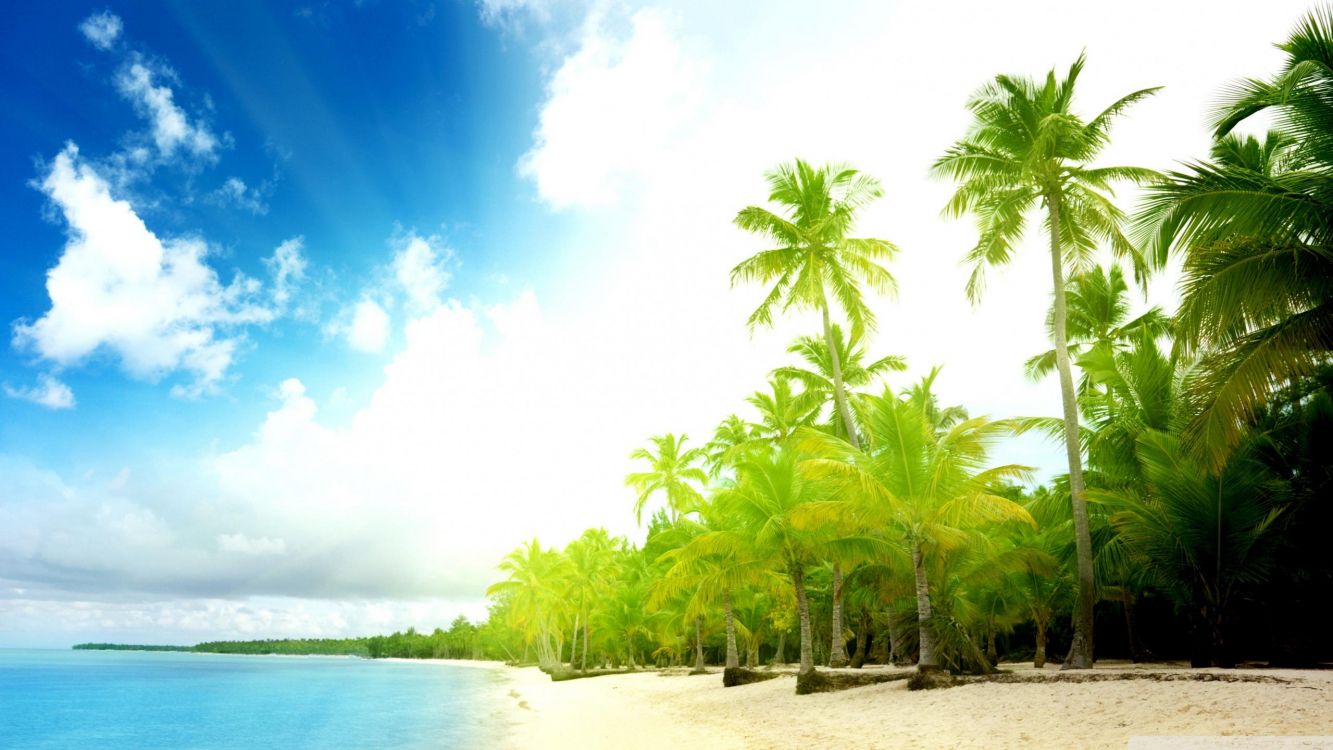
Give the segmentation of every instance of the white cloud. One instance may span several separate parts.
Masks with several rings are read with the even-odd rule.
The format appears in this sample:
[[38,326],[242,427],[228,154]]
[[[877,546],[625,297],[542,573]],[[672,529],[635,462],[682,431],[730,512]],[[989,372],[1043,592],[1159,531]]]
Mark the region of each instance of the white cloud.
[[72,143],[55,158],[40,187],[61,212],[68,226],[69,239],[59,260],[46,276],[51,308],[35,322],[19,321],[14,324],[14,344],[62,366],[74,365],[100,350],[112,353],[130,375],[151,381],[178,370],[193,374],[194,383],[173,388],[175,394],[192,396],[211,390],[224,375],[234,359],[240,339],[233,331],[241,325],[271,321],[275,313],[254,301],[260,282],[240,275],[225,287],[206,263],[207,245],[196,238],[161,239],[150,231],[128,202],[114,198],[106,181],[80,155]]
[[253,538],[240,533],[220,534],[216,537],[219,550],[223,552],[252,555],[281,555],[286,553],[287,549],[285,541],[280,538],[259,537]]
[[394,276],[406,295],[409,308],[417,312],[429,311],[439,306],[442,301],[441,296],[449,281],[450,275],[444,265],[453,255],[436,237],[422,237],[413,232],[393,242],[399,248],[392,262]]
[[265,264],[273,275],[273,301],[280,309],[289,303],[296,288],[305,277],[308,262],[303,253],[304,247],[304,238],[299,236],[284,241],[276,248],[271,258],[265,259]]
[[678,131],[689,126],[699,106],[698,94],[705,75],[695,56],[687,53],[681,40],[672,33],[672,17],[660,10],[649,8],[637,11],[629,20],[630,33],[623,39],[610,32],[601,13],[590,13],[579,49],[562,63],[548,85],[548,98],[540,114],[533,148],[522,158],[518,170],[535,181],[541,197],[556,208],[613,204],[623,191],[636,188],[639,176],[663,167],[675,157],[673,148]]
[[116,82],[119,90],[152,125],[152,138],[160,157],[171,158],[181,146],[196,157],[212,158],[219,143],[207,124],[197,119],[192,123],[184,111],[175,103],[173,90],[168,86],[156,82],[164,75],[164,71],[156,71],[140,60],[134,60],[119,73]]
[[526,15],[542,20],[548,18],[554,0],[477,0],[478,10],[483,22],[490,25],[505,26]]
[[120,36],[123,28],[121,19],[108,10],[90,16],[80,23],[79,29],[89,43],[100,50],[108,50],[112,48]]
[[231,177],[215,190],[207,194],[206,199],[213,204],[225,207],[232,206],[248,211],[255,215],[266,215],[268,211],[268,206],[265,200],[266,186],[251,187],[238,177]]
[[353,307],[351,320],[345,330],[346,342],[354,349],[362,352],[375,353],[383,351],[390,333],[390,317],[381,305],[372,299],[362,299]]
[[13,387],[7,384],[2,387],[6,396],[29,401],[51,409],[61,410],[74,408],[76,401],[72,390],[65,384],[49,374],[39,374],[37,385],[32,387]]

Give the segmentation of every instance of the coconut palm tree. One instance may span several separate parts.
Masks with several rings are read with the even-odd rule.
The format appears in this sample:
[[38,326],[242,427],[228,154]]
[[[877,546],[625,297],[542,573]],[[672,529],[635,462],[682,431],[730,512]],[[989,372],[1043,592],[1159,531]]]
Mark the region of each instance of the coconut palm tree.
[[[1112,352],[1124,349],[1143,337],[1155,338],[1168,334],[1171,320],[1159,307],[1154,306],[1134,318],[1130,318],[1129,288],[1122,269],[1117,263],[1106,267],[1096,267],[1075,275],[1069,279],[1066,292],[1067,302],[1066,337],[1071,360],[1078,362],[1090,352]],[[1029,377],[1037,381],[1056,369],[1056,352],[1052,349],[1029,359],[1025,365]],[[1086,368],[1082,368],[1085,374],[1079,387],[1080,394],[1086,392],[1091,385]],[[1048,330],[1054,327],[1054,307],[1047,315]]]
[[535,538],[506,555],[498,568],[509,575],[506,580],[495,583],[487,589],[487,596],[509,596],[511,625],[523,631],[525,642],[536,645],[539,664],[545,669],[550,670],[560,668],[559,615],[565,608],[564,583],[569,571],[567,560],[555,550],[543,548]]
[[616,556],[618,541],[611,538],[604,528],[587,529],[578,539],[567,545],[565,552],[570,568],[570,594],[577,600],[574,634],[570,666],[574,669],[574,652],[578,650],[579,622],[582,622],[583,653],[580,669],[586,671],[594,602],[606,594],[611,586],[616,573]]
[[837,499],[809,505],[805,513],[824,513],[851,521],[862,528],[880,529],[909,548],[915,581],[920,628],[918,668],[924,672],[938,669],[926,558],[957,548],[967,542],[967,530],[983,522],[1015,520],[1033,523],[1024,507],[991,491],[993,485],[1028,474],[1027,468],[1013,465],[985,468],[988,449],[1001,437],[1014,432],[1014,424],[975,416],[940,432],[930,418],[929,398],[901,398],[886,391],[882,396],[865,398],[866,446],[862,450],[841,439],[814,431],[803,432],[801,445],[822,458],[810,460],[812,476],[834,480],[840,485]]
[[778,204],[785,216],[758,206],[745,207],[734,218],[737,226],[777,244],[739,263],[731,272],[731,283],[754,282],[774,285],[747,322],[751,329],[772,324],[774,309],[812,309],[821,312],[825,343],[832,355],[830,364],[836,408],[852,441],[856,442],[855,425],[844,388],[844,376],[830,316],[830,301],[840,306],[850,323],[852,338],[857,339],[875,326],[875,318],[862,296],[862,283],[885,295],[896,291],[896,281],[880,263],[891,259],[898,249],[886,240],[849,238],[859,209],[883,194],[878,181],[844,164],[830,164],[818,168],[799,159],[776,168],[765,175],[770,187],[769,201]]
[[771,452],[748,455],[736,465],[737,486],[719,491],[716,499],[721,512],[736,520],[738,530],[756,559],[762,559],[775,569],[789,576],[796,599],[801,641],[800,673],[813,672],[813,647],[809,605],[805,585],[806,572],[817,560],[822,539],[820,532],[797,527],[793,517],[803,505],[828,498],[827,484],[807,479],[800,470],[801,457],[789,443]]
[[725,469],[729,469],[737,454],[738,450],[759,444],[762,440],[758,427],[745,421],[735,414],[731,414],[719,423],[714,432],[713,438],[704,447],[706,455],[705,462],[710,476],[714,479],[722,478]]
[[663,554],[659,559],[670,566],[653,591],[649,606],[657,606],[663,601],[688,590],[692,592],[691,611],[702,611],[718,602],[722,604],[726,639],[726,669],[735,669],[739,667],[733,597],[740,589],[751,586],[770,586],[777,575],[767,559],[752,548],[737,518],[728,515],[726,507],[711,501],[700,508],[697,521],[684,518],[680,523],[693,525],[687,542]]
[[672,433],[650,437],[652,448],[638,448],[630,454],[630,458],[649,464],[648,470],[628,474],[624,482],[638,493],[635,505],[636,520],[641,523],[642,510],[653,495],[660,492],[665,496],[666,505],[672,520],[697,508],[704,501],[699,489],[707,483],[707,473],[699,466],[706,458],[704,451],[698,448],[685,449],[687,436],[683,434],[678,438]]
[[[1156,265],[1164,265],[1172,250],[1185,256],[1177,347],[1184,354],[1203,353],[1202,365],[1185,385],[1184,395],[1194,408],[1185,436],[1217,467],[1240,441],[1247,421],[1286,385],[1313,372],[1333,351],[1333,152],[1333,104],[1328,93],[1333,85],[1333,8],[1326,5],[1310,11],[1279,47],[1287,56],[1280,73],[1268,79],[1237,82],[1215,117],[1215,143],[1210,160],[1189,163],[1151,189],[1137,221]],[[1276,129],[1261,139],[1232,133],[1237,126],[1264,110],[1272,113]]]
[[1099,243],[1105,243],[1116,256],[1131,259],[1138,275],[1144,266],[1138,252],[1122,231],[1125,216],[1111,199],[1111,183],[1121,180],[1145,182],[1156,174],[1143,168],[1091,165],[1109,139],[1110,125],[1126,108],[1156,92],[1155,88],[1139,90],[1120,99],[1086,122],[1072,110],[1076,83],[1086,61],[1080,56],[1062,79],[1052,69],[1042,81],[1001,74],[978,91],[967,104],[974,117],[970,131],[933,164],[933,173],[962,183],[944,210],[949,216],[976,215],[981,237],[966,259],[974,266],[966,291],[975,303],[983,293],[985,269],[1008,263],[1026,229],[1029,216],[1040,204],[1048,234],[1054,298],[1052,332],[1062,397],[1078,563],[1079,598],[1074,613],[1074,637],[1066,667],[1091,668],[1093,661],[1093,611],[1095,593],[1079,437],[1079,418],[1067,338],[1066,274],[1087,268]]
[[1176,436],[1150,429],[1139,436],[1136,450],[1147,485],[1108,491],[1093,490],[1094,496],[1112,509],[1111,522],[1140,565],[1152,575],[1157,585],[1172,595],[1181,609],[1195,615],[1202,640],[1210,643],[1207,660],[1195,656],[1195,666],[1235,666],[1226,635],[1234,602],[1249,588],[1265,582],[1271,574],[1274,523],[1282,510],[1275,500],[1284,488],[1261,463],[1243,450],[1232,454],[1221,470],[1212,470],[1187,454]]
[[866,354],[859,339],[849,339],[838,324],[833,324],[832,331],[833,350],[829,348],[828,340],[821,336],[800,336],[788,348],[788,352],[798,355],[804,364],[779,367],[772,372],[775,376],[784,377],[801,384],[806,398],[822,406],[826,404],[833,405],[829,426],[835,434],[847,435],[845,425],[840,421],[835,402],[835,386],[833,370],[834,349],[839,363],[844,387],[849,391],[867,386],[875,380],[891,372],[904,371],[907,366],[905,358],[900,355],[888,355],[871,362],[866,362]]
[[754,428],[759,440],[772,445],[786,441],[799,427],[812,424],[821,405],[808,394],[795,391],[792,387],[792,379],[776,373],[768,380],[769,390],[756,391],[745,399],[758,412],[760,419]]

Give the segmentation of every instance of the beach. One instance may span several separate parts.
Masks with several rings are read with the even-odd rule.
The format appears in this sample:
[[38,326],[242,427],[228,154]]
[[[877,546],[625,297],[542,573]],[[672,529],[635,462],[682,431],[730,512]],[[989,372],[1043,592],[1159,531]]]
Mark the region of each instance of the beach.
[[[1077,683],[970,684],[946,689],[912,692],[900,681],[830,693],[796,696],[794,675],[734,688],[723,688],[720,673],[695,675],[642,672],[553,683],[535,667],[506,669],[510,747],[521,748],[827,748],[1124,748],[1134,736],[1325,736],[1324,742],[1303,747],[1333,747],[1333,671],[1264,670],[1190,670],[1174,666],[1106,664],[1094,671],[1099,674],[1130,671],[1171,678],[1210,673],[1280,679],[1286,683],[1135,679]],[[1060,671],[1005,664],[1014,675],[1057,676]]]

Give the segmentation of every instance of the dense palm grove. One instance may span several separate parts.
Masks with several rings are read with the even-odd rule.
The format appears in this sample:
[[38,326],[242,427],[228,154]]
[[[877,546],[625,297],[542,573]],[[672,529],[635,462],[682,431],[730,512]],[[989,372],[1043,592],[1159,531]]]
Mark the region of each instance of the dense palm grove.
[[[734,267],[733,285],[761,285],[768,292],[747,323],[762,328],[787,312],[814,311],[823,325],[793,342],[766,385],[747,399],[754,419],[726,416],[707,440],[663,433],[632,454],[640,468],[628,476],[637,514],[654,507],[642,547],[594,528],[558,550],[531,539],[504,559],[483,638],[488,653],[554,670],[719,663],[731,668],[796,661],[804,674],[819,665],[914,664],[923,671],[987,672],[1005,657],[1086,669],[1096,658],[1186,658],[1197,666],[1231,666],[1244,659],[1299,666],[1330,658],[1325,612],[1333,595],[1333,559],[1323,546],[1333,514],[1333,98],[1333,9],[1310,12],[1281,46],[1287,62],[1275,76],[1233,85],[1214,117],[1213,153],[1169,173],[1097,163],[1114,122],[1156,89],[1132,92],[1088,119],[1075,114],[1074,95],[1084,60],[1038,80],[999,75],[967,101],[973,125],[934,165],[935,175],[958,186],[944,214],[976,219],[979,239],[965,257],[974,270],[965,293],[980,304],[988,268],[1008,263],[1025,235],[1040,233],[1050,253],[1053,299],[1047,323],[1053,348],[1028,360],[1031,378],[1055,376],[1063,398],[1061,415],[988,418],[939,401],[932,386],[937,370],[912,378],[903,359],[868,349],[876,322],[866,295],[893,293],[893,243],[855,234],[856,213],[882,193],[875,179],[846,165],[785,164],[769,173],[769,205],[743,208],[735,223],[770,246]],[[1026,431],[1043,431],[1067,450],[1068,472],[1035,486],[1029,468],[991,461],[996,443]],[[1130,312],[1138,289],[1175,258],[1184,264],[1179,310]],[[1253,136],[1236,130],[1261,111],[1271,116],[1272,130]],[[1112,188],[1141,185],[1143,198],[1133,207],[1118,206]]]

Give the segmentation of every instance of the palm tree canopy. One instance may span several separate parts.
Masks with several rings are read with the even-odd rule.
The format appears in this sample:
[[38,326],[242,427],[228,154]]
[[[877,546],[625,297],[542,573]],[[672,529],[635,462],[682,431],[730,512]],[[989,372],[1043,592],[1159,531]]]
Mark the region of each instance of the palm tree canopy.
[[883,194],[878,181],[844,164],[829,164],[817,167],[799,159],[771,170],[766,175],[770,190],[769,201],[778,205],[781,214],[759,206],[744,207],[735,218],[736,226],[763,237],[774,245],[741,262],[731,270],[732,285],[750,281],[773,285],[768,294],[747,321],[751,329],[772,324],[774,310],[805,309],[827,309],[830,297],[840,306],[850,322],[854,338],[875,325],[875,317],[860,295],[862,282],[878,293],[889,294],[897,289],[893,276],[880,263],[894,256],[898,249],[886,240],[849,238],[859,209]]
[[[1066,292],[1067,308],[1067,334],[1071,355],[1076,360],[1090,350],[1116,351],[1145,336],[1155,339],[1168,333],[1171,327],[1170,318],[1156,305],[1130,320],[1129,288],[1119,264],[1106,267],[1094,267],[1070,278]],[[1056,352],[1052,349],[1029,359],[1025,364],[1026,373],[1035,380],[1046,376],[1056,369]],[[1047,326],[1054,336],[1055,315],[1053,304],[1047,315]]]
[[1029,468],[1012,465],[986,468],[987,451],[1002,437],[1014,433],[1013,423],[973,416],[941,430],[932,416],[933,405],[928,389],[920,389],[913,395],[899,397],[890,392],[866,399],[866,445],[859,451],[847,442],[821,432],[803,431],[801,445],[822,458],[810,460],[808,472],[840,485],[840,497],[805,512],[826,511],[852,514],[860,526],[898,529],[896,535],[932,543],[942,548],[956,547],[964,541],[961,530],[979,523],[1014,520],[1033,524],[1032,518],[1022,506],[994,492],[994,487],[1008,479],[1028,477]]
[[704,502],[699,490],[707,481],[707,473],[698,465],[706,459],[703,449],[683,447],[688,437],[683,434],[678,438],[672,432],[650,438],[653,447],[637,449],[630,454],[630,458],[648,464],[649,470],[627,474],[625,484],[636,490],[638,494],[635,505],[636,518],[641,522],[642,510],[652,496],[659,492],[664,493],[668,509],[674,514],[684,514],[692,511]]
[[975,118],[970,131],[933,164],[932,174],[962,183],[943,211],[948,216],[977,215],[981,238],[965,258],[974,268],[968,284],[968,297],[977,302],[984,290],[986,267],[1007,264],[1026,228],[1028,213],[1040,203],[1059,200],[1059,227],[1047,227],[1058,234],[1065,251],[1065,261],[1074,273],[1087,268],[1099,243],[1106,243],[1117,257],[1129,258],[1142,281],[1143,266],[1140,254],[1121,230],[1125,216],[1112,202],[1112,183],[1122,180],[1145,182],[1157,176],[1149,169],[1119,166],[1096,167],[1090,164],[1108,142],[1112,122],[1131,105],[1155,93],[1159,88],[1141,89],[1123,97],[1086,122],[1073,112],[1073,93],[1086,59],[1081,54],[1062,79],[1053,69],[1042,81],[1002,74],[976,92],[967,105]]
[[[1173,250],[1185,256],[1177,347],[1182,354],[1202,354],[1202,360],[1183,391],[1195,413],[1184,437],[1217,467],[1239,440],[1246,422],[1284,385],[1315,370],[1333,348],[1333,82],[1333,7],[1312,10],[1279,48],[1288,54],[1282,70],[1269,80],[1246,80],[1236,85],[1217,115],[1217,142],[1208,161],[1191,162],[1150,188],[1135,229],[1148,244],[1151,262],[1162,266]],[[1273,111],[1275,129],[1262,138],[1233,134],[1234,127],[1261,110]]]

